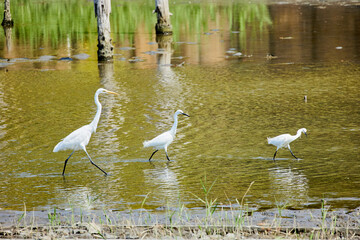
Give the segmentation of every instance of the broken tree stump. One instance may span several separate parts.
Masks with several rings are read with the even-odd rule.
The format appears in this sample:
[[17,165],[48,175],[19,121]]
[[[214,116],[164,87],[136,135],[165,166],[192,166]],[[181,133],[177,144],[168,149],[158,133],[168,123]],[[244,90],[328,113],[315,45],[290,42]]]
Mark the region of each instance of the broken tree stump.
[[157,13],[157,22],[155,27],[156,33],[157,34],[168,35],[172,35],[172,26],[170,20],[170,16],[172,15],[169,10],[169,5],[168,0],[155,0],[155,9],[153,12],[153,13]]
[[11,17],[10,6],[10,0],[5,0],[4,3],[4,17],[1,25],[4,27],[13,27],[13,21]]
[[112,41],[111,36],[110,22],[111,4],[111,0],[94,0],[94,3],[95,15],[97,18],[98,41],[98,50],[97,52],[99,61],[107,61],[112,59],[113,57],[113,47],[111,41]]

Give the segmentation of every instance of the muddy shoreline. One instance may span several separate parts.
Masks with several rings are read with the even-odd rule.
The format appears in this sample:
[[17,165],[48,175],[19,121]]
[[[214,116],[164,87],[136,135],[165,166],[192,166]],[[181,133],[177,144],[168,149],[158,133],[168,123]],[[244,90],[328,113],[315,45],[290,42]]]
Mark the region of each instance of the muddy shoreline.
[[254,238],[273,238],[277,237],[294,238],[305,238],[324,239],[333,238],[360,239],[360,207],[352,210],[337,210],[321,209],[301,210],[273,209],[262,212],[227,211],[221,210],[207,217],[203,210],[192,210],[190,214],[182,215],[176,212],[172,215],[168,212],[149,212],[145,210],[124,212],[108,211],[57,210],[41,211],[0,211],[0,238],[69,238],[78,238],[87,239],[94,238],[117,239],[176,238],[181,238],[185,239],[206,237],[211,239]]

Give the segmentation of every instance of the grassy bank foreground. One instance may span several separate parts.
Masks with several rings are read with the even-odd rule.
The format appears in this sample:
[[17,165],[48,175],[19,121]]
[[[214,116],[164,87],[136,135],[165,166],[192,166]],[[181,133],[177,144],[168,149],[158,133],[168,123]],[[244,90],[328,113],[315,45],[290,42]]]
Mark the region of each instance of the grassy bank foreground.
[[350,210],[333,209],[322,199],[318,209],[294,210],[284,205],[277,203],[277,208],[260,211],[250,209],[245,200],[246,196],[254,182],[252,182],[242,198],[233,203],[229,200],[227,205],[218,202],[216,198],[212,199],[209,194],[216,181],[212,183],[210,187],[206,187],[206,181],[201,181],[204,197],[193,196],[202,203],[203,207],[189,209],[180,200],[175,207],[168,204],[157,208],[155,212],[144,208],[148,195],[143,200],[139,209],[129,209],[121,211],[113,210],[87,210],[75,208],[71,206],[67,209],[60,209],[54,208],[47,211],[27,211],[25,203],[23,211],[0,210],[0,238],[13,239],[90,239],[94,238],[107,239],[245,239],[340,239],[360,239],[360,207]]
[[360,239],[360,208],[349,211],[338,210],[332,211],[323,204],[321,209],[301,210],[292,210],[279,208],[260,212],[252,212],[245,209],[247,208],[219,207],[212,206],[201,209],[171,208],[164,207],[161,211],[152,212],[143,209],[139,210],[117,211],[89,211],[70,209],[64,210],[54,209],[47,211],[0,211],[0,238],[13,239],[67,239],[71,238],[88,239],[92,238],[109,239],[192,239],[200,238],[205,239],[270,239],[274,238],[282,239]]

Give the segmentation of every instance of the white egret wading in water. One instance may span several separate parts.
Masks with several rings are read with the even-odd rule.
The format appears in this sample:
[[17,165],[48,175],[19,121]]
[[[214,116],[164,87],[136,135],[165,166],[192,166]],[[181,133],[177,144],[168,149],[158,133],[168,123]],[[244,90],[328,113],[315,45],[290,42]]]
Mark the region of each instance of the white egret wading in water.
[[268,144],[271,144],[277,147],[273,159],[275,162],[275,158],[277,151],[281,148],[285,148],[287,147],[290,151],[292,155],[293,156],[297,159],[298,159],[292,152],[289,144],[301,136],[301,133],[304,133],[307,137],[307,130],[304,128],[302,128],[298,130],[296,135],[284,134],[271,138],[268,137],[267,140],[268,140]]
[[67,162],[76,150],[84,150],[88,157],[91,163],[104,173],[106,175],[108,174],[94,163],[89,155],[86,150],[86,147],[89,142],[92,133],[96,132],[97,126],[100,118],[102,107],[99,101],[99,94],[104,93],[117,94],[117,93],[109,91],[100,87],[96,92],[94,97],[95,99],[95,103],[97,106],[97,111],[95,116],[93,120],[90,124],[83,126],[76,130],[71,133],[55,146],[53,152],[56,152],[64,150],[74,150],[70,155],[65,161],[62,175],[64,175]]
[[150,157],[149,162],[153,156],[158,150],[163,149],[165,150],[165,153],[168,161],[170,161],[170,160],[167,153],[167,148],[171,143],[174,140],[176,133],[178,121],[178,116],[179,114],[184,115],[189,117],[189,115],[188,115],[181,110],[177,110],[174,115],[174,123],[171,129],[148,141],[144,141],[143,143],[144,147],[152,147],[157,150],[155,150]]

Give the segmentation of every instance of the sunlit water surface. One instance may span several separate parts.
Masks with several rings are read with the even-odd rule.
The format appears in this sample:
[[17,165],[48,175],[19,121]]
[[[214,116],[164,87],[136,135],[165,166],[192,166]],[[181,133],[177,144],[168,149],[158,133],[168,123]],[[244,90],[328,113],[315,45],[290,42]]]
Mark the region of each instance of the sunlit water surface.
[[[96,60],[96,34],[91,32],[89,39],[79,43],[59,40],[58,47],[50,44],[30,46],[17,44],[15,34],[11,41],[11,48],[3,39],[0,51],[3,58],[0,70],[0,159],[0,209],[21,210],[25,204],[28,209],[68,208],[74,206],[84,209],[107,209],[122,210],[140,208],[145,197],[144,209],[160,210],[165,206],[178,206],[179,202],[190,209],[204,206],[196,196],[203,197],[202,182],[208,187],[216,180],[209,196],[225,207],[242,198],[249,185],[254,181],[245,201],[252,209],[258,210],[276,207],[280,205],[298,209],[319,207],[321,198],[336,208],[354,208],[360,205],[360,181],[359,146],[360,134],[359,89],[360,71],[359,32],[357,27],[350,24],[360,17],[359,9],[348,6],[325,7],[285,5],[265,5],[270,21],[259,31],[242,30],[235,23],[231,29],[229,22],[209,19],[206,28],[183,32],[162,42],[140,24],[134,33],[114,31],[115,57],[113,63],[99,64]],[[52,153],[54,146],[71,131],[91,122],[96,110],[93,98],[95,91],[101,87],[117,92],[120,96],[100,95],[103,110],[97,131],[92,137],[87,149],[94,162],[110,174],[106,177],[90,163],[83,151],[76,152],[68,162],[65,178],[61,175],[64,161],[72,151]],[[169,129],[173,122],[173,114],[177,109],[181,109],[191,117],[180,116],[176,139],[168,148],[170,163],[166,160],[164,152],[160,150],[149,164],[148,159],[153,150],[143,148],[142,143]],[[285,133],[296,134],[298,128],[308,128],[308,137],[303,136],[291,144],[292,150],[299,160],[294,159],[288,150],[283,149],[278,152],[276,161],[271,160],[276,148],[267,144],[266,138]],[[246,29],[259,28],[257,21],[246,24]],[[74,54],[88,54],[88,58],[76,60]],[[337,21],[328,32],[328,21]],[[72,57],[72,61],[61,61],[60,57]],[[269,53],[277,57],[266,58]],[[55,57],[49,61],[48,54]],[[319,17],[310,18],[311,13]]]

